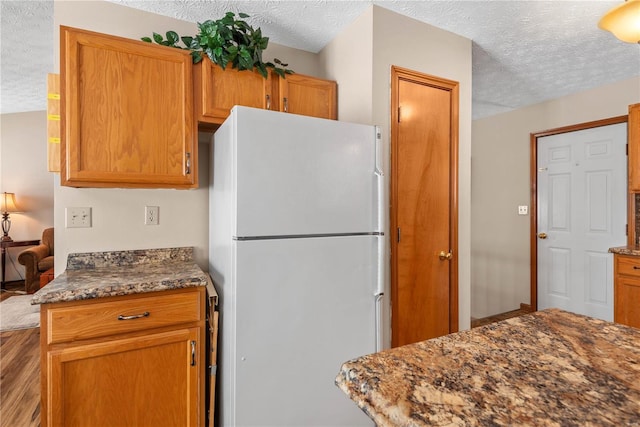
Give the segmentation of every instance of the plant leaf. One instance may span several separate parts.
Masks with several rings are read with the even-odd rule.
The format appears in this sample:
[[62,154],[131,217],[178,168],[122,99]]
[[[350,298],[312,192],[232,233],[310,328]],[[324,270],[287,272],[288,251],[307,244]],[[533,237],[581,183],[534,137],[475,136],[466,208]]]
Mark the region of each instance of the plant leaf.
[[184,36],[180,38],[182,42],[187,48],[189,48],[193,40],[193,37],[189,36]]
[[162,35],[159,34],[154,32],[153,34],[153,38],[156,43],[161,44],[163,40],[163,39]]
[[253,63],[252,58],[250,53],[246,48],[242,47],[241,47],[239,51],[238,56],[239,65],[240,65],[239,69],[246,69],[251,70],[253,67]]
[[202,61],[203,60],[202,53],[203,52],[197,51],[192,51],[191,54],[193,63],[196,64]]
[[152,42],[151,38],[147,37],[142,37],[141,40],[149,43],[153,43]]
[[269,77],[268,76],[267,70],[265,64],[263,64],[259,63],[261,64],[256,64],[256,67],[259,73],[265,78]]
[[173,46],[174,45],[179,41],[179,35],[174,31],[167,31],[166,34],[167,42],[168,40],[169,44]]
[[202,48],[197,38],[193,38],[190,43],[189,42],[188,48],[192,50],[198,50]]

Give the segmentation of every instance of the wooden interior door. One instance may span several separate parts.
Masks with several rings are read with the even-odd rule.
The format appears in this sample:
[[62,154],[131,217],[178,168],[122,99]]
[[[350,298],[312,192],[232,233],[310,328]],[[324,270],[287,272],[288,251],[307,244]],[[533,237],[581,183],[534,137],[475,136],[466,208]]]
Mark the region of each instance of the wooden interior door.
[[392,67],[392,131],[391,226],[394,231],[391,245],[392,257],[392,346],[399,346],[440,336],[457,331],[457,175],[458,117],[458,83],[425,75],[408,70]]

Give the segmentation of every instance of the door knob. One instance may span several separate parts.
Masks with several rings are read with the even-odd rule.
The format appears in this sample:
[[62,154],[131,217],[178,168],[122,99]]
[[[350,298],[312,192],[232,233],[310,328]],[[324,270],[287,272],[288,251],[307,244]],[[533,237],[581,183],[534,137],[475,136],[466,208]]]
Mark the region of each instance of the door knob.
[[545,239],[547,238],[547,234],[543,232],[541,233],[539,233],[538,236],[540,239]]
[[439,259],[442,260],[450,260],[452,257],[452,253],[448,252],[441,251],[439,254]]

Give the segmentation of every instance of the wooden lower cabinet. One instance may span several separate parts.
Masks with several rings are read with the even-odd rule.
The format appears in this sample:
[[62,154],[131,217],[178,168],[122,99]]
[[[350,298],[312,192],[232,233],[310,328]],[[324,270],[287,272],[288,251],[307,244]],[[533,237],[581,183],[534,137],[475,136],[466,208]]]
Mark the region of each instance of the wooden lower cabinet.
[[[41,315],[42,410],[41,426],[204,426],[205,323],[204,288],[191,288],[182,290],[54,304],[43,305]],[[65,330],[73,324],[71,333]],[[118,332],[110,333],[115,328]]]
[[614,274],[615,278],[614,293],[614,321],[626,325],[640,328],[640,257],[614,254]]

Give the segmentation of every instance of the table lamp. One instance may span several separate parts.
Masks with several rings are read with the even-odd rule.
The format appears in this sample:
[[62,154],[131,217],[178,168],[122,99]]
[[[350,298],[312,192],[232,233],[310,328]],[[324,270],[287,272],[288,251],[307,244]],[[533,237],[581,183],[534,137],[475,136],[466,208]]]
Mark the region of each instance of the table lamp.
[[15,201],[15,194],[11,193],[3,192],[0,196],[0,212],[2,212],[2,227],[3,235],[0,240],[4,242],[7,241],[12,241],[12,238],[8,234],[11,226],[11,222],[9,218],[9,213],[17,213],[21,212]]

